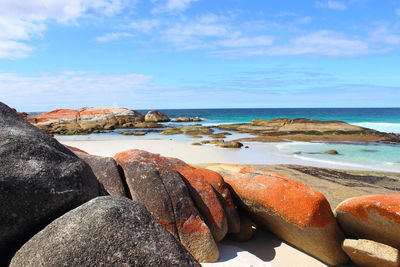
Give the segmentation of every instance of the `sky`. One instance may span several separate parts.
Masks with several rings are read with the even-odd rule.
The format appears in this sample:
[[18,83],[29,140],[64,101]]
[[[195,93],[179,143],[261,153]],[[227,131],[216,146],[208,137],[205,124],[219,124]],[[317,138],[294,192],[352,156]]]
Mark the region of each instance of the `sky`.
[[400,0],[130,0],[32,0],[26,1],[0,0],[0,101],[22,111],[46,111],[58,108],[77,108],[87,106],[118,106],[136,109],[228,108],[355,107],[400,107]]

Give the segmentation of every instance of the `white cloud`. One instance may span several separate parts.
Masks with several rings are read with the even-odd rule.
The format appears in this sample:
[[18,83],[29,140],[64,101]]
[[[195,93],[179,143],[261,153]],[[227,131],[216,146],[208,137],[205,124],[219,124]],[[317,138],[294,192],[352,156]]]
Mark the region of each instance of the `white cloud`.
[[268,53],[272,55],[306,55],[329,56],[333,57],[342,56],[353,56],[366,54],[370,52],[367,43],[362,41],[348,38],[339,33],[331,31],[318,31],[313,33],[292,39],[288,44],[280,47],[271,48]]
[[317,1],[316,3],[316,7],[321,8],[325,8],[335,10],[345,10],[347,9],[347,5],[345,3],[337,1],[332,0],[328,0],[326,1]]
[[147,33],[149,32],[156,27],[160,25],[160,21],[157,19],[142,19],[144,20],[139,20],[131,22],[129,25],[125,26],[125,25],[120,27],[122,28],[127,29],[132,29],[138,31]]
[[4,40],[5,41],[0,40],[0,59],[5,58],[12,59],[25,58],[29,56],[29,54],[33,49],[32,47],[24,44],[24,43],[12,41]]
[[133,103],[137,101],[134,97],[140,95],[149,90],[153,90],[155,87],[151,86],[152,77],[148,75],[135,73],[115,74],[81,71],[65,71],[56,73],[47,73],[31,76],[21,75],[13,73],[0,73],[0,94],[2,97],[1,101],[20,109],[27,108],[34,110],[34,106],[50,108],[65,107],[66,104],[76,107],[91,105],[112,105],[114,101],[121,100],[121,96]]
[[363,55],[372,53],[368,43],[360,40],[348,38],[339,33],[331,31],[318,31],[312,33],[294,38],[283,44],[271,46],[266,48],[231,50],[223,50],[214,52],[213,55],[217,57],[230,58],[234,58],[252,56],[305,56],[317,56],[342,57]]
[[239,37],[235,38],[216,41],[215,44],[221,47],[252,47],[263,46],[267,46],[271,45],[274,41],[274,38],[270,36],[257,36],[255,37]]
[[108,33],[98,37],[95,40],[98,42],[107,42],[117,40],[126,37],[130,37],[134,36],[133,34],[126,32],[111,32],[113,33]]
[[183,11],[189,8],[191,4],[198,1],[199,0],[166,0],[162,5],[156,6],[153,10],[153,12],[157,13],[164,12],[172,12]]
[[[78,19],[84,17],[88,18],[96,15],[107,16],[112,16],[121,11],[126,1],[135,2],[136,0],[55,0],[48,1],[38,0],[20,1],[8,0],[2,0],[0,3],[0,42],[3,43],[0,47],[0,58],[11,58],[11,59],[29,56],[29,51],[35,49],[30,45],[26,43],[34,37],[42,35],[46,29],[46,22],[53,21],[64,24],[76,24]],[[14,48],[10,49],[7,44],[11,43],[15,44]]]
[[387,49],[391,49],[394,45],[395,46],[400,45],[400,31],[399,26],[395,24],[381,23],[377,23],[370,29],[368,29],[370,37],[369,40],[371,43],[384,44],[392,47],[388,47]]

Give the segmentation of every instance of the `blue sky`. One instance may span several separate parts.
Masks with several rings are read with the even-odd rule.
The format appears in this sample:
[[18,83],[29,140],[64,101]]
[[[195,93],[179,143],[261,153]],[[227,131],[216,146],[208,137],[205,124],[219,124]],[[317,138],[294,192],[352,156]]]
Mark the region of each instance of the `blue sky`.
[[23,111],[43,111],[58,108],[76,108],[84,106],[102,106],[117,105],[136,109],[171,108],[282,107],[400,107],[400,1],[382,0],[168,0],[34,0],[27,1],[0,0],[0,101]]

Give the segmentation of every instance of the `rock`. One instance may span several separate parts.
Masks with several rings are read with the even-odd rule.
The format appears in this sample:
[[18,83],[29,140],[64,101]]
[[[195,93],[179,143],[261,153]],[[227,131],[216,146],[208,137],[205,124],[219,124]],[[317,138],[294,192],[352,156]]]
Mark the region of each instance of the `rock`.
[[222,139],[226,138],[227,135],[231,135],[231,133],[227,132],[222,132],[220,133],[216,133],[209,136],[212,138],[218,139]]
[[243,138],[238,141],[278,142],[281,142],[290,140],[295,141],[303,141],[307,142],[311,141],[334,142],[348,141],[361,142],[375,142],[400,143],[400,134],[385,133],[370,129],[365,128],[339,121],[323,121],[300,118],[297,119],[277,119],[268,121],[257,119],[250,123],[220,125],[216,126],[217,129],[225,131],[235,131],[241,133],[247,133],[256,136]]
[[137,122],[131,125],[133,126],[130,128],[160,128],[164,127],[160,124],[155,122]]
[[199,146],[203,145],[202,144],[197,142],[193,142],[195,143],[192,143],[192,145]]
[[232,240],[241,242],[245,242],[250,241],[253,237],[256,231],[257,230],[253,227],[254,223],[253,222],[249,217],[247,213],[241,210],[239,210],[240,224],[240,228],[239,232],[229,234],[228,237]]
[[174,266],[201,266],[197,261],[186,251],[178,241],[153,219],[145,207],[134,201],[121,197],[99,197],[71,211],[54,221],[31,239],[17,252],[9,267],[64,266]]
[[185,127],[181,127],[180,129],[184,134],[189,135],[209,135],[213,133],[213,130],[209,128],[200,126],[189,126]]
[[[242,168],[236,174],[224,176],[224,180],[229,184],[239,199],[239,205],[249,213],[257,224],[264,227],[274,233],[282,239],[311,255],[324,262],[331,265],[338,265],[343,264],[348,260],[341,248],[341,243],[344,237],[336,222],[326,198],[319,192],[299,182],[287,178],[281,175],[270,172],[256,173],[250,168]],[[241,168],[236,166],[232,166],[232,170]]]
[[328,150],[324,152],[326,154],[335,155],[339,154],[338,151],[334,150]]
[[85,151],[73,146],[65,145],[65,147],[66,147],[73,152],[79,152],[87,154],[90,154]]
[[75,110],[69,109],[59,109],[29,117],[28,120],[34,125],[39,128],[47,131],[51,133],[64,134],[69,134],[90,133],[96,130],[108,130],[116,128],[121,128],[125,125],[129,124],[133,124],[144,120],[144,116],[138,112],[124,108],[110,107],[102,107],[98,108],[83,108]]
[[[232,233],[236,233],[240,231],[240,220],[228,186],[223,179],[221,175],[216,172],[210,170],[199,168],[195,168],[183,162],[175,165],[174,169],[176,170],[189,180],[194,181],[206,180],[212,187],[216,192],[219,200],[225,212],[227,223],[228,228],[228,232]],[[220,237],[217,237],[216,240],[221,240],[225,236],[226,232],[225,230],[220,230]],[[223,229],[225,228],[220,226],[219,228]],[[201,193],[199,188],[197,191]]]
[[372,240],[400,249],[400,194],[390,194],[388,195],[376,195],[351,198],[346,200],[339,204],[335,211],[337,220],[346,234],[350,237],[360,238]]
[[107,193],[112,196],[126,196],[125,190],[122,179],[119,173],[117,165],[114,159],[110,157],[102,157],[88,154],[77,151],[74,151],[75,154],[84,161],[90,166],[97,179],[103,186]]
[[183,134],[182,130],[179,128],[166,128],[159,133],[165,135],[170,135]]
[[0,242],[1,260],[3,260],[27,239],[33,235],[41,228],[66,212],[103,193],[101,187],[89,166],[76,156],[67,148],[59,143],[49,135],[33,126],[3,103],[0,103],[0,206]]
[[374,241],[361,239],[357,240],[346,239],[342,244],[343,249],[353,262],[359,266],[372,267],[400,267],[400,251],[394,248]]
[[198,260],[204,262],[213,262],[218,260],[219,256],[218,248],[208,227],[204,222],[191,197],[188,189],[180,174],[163,164],[158,163],[166,158],[157,157],[157,155],[142,151],[133,150],[126,152],[119,153],[114,157],[123,170],[132,198],[145,205],[148,210],[155,216],[156,220],[161,224],[179,240],[192,254]]
[[244,145],[240,142],[234,141],[227,141],[229,142],[225,142],[217,143],[216,145],[223,148],[240,148]]
[[166,122],[170,121],[169,117],[165,114],[159,111],[155,110],[150,110],[152,111],[148,111],[148,112],[145,116],[145,122]]
[[177,117],[179,118],[172,119],[171,122],[201,122],[202,120],[201,118],[197,117],[193,118],[185,117]]
[[149,132],[145,131],[123,131],[125,132],[121,132],[120,134],[125,135],[143,136],[147,134]]
[[316,120],[301,118],[295,119],[280,119],[266,120],[256,119],[252,121],[252,125],[257,126],[263,126],[268,128],[274,131],[291,132],[296,131],[317,131],[321,132],[332,131],[360,131],[364,129],[364,128],[346,123],[341,121],[324,121]]
[[[204,219],[211,231],[216,241],[220,241],[226,235],[228,228],[228,224],[223,205],[215,191],[216,191],[205,176],[210,176],[211,173],[220,176],[209,178],[210,180],[219,179],[219,181],[223,182],[222,177],[214,172],[205,172],[201,169],[197,169],[178,159],[162,157],[158,154],[153,154],[145,151],[137,150],[128,150],[130,151],[121,152],[114,156],[114,158],[121,166],[120,162],[135,160],[154,164],[160,171],[171,170],[178,171],[183,177],[189,189],[191,195]],[[230,195],[225,194],[226,199],[230,197]],[[229,201],[233,204],[233,201]]]
[[28,115],[29,117],[28,113],[24,112],[19,112],[15,109],[12,108],[13,112],[14,111],[19,115],[25,119],[28,119]]

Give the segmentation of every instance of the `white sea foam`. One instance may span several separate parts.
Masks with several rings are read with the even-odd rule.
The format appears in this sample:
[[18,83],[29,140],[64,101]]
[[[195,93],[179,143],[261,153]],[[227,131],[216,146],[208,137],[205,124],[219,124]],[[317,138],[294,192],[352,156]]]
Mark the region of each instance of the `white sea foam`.
[[372,129],[377,130],[382,132],[395,133],[400,133],[400,123],[395,123],[377,122],[362,122],[358,123],[351,123],[354,125],[358,126]]

